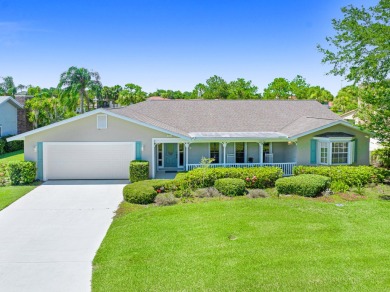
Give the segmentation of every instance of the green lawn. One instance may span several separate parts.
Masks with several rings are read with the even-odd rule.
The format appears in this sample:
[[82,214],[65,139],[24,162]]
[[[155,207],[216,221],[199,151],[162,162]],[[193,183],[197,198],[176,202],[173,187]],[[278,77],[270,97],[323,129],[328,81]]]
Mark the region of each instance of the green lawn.
[[12,152],[1,155],[0,156],[0,163],[3,162],[5,163],[11,161],[23,161],[24,159],[24,152],[23,150],[19,150],[19,151]]
[[336,291],[350,290],[359,291],[383,291],[390,287],[390,201],[378,200],[378,194],[390,192],[390,186],[381,186],[372,191],[366,191],[366,198],[354,195],[335,196],[312,199],[297,197],[271,197],[263,199],[249,199],[244,197],[225,200],[212,199],[166,207],[149,206],[143,207],[123,202],[95,258],[92,286],[94,291],[260,291],[266,290],[299,291],[305,290]]
[[1,210],[8,206],[15,201],[29,192],[34,189],[37,185],[30,185],[26,186],[12,186],[0,187],[0,210]]
[[[8,206],[15,201],[29,192],[35,188],[38,184],[26,186],[12,186],[0,187],[0,210],[1,210]],[[0,155],[0,163],[6,163],[10,161],[24,161],[24,154],[23,150],[19,150],[21,151],[17,151]],[[4,171],[1,168],[0,171]]]

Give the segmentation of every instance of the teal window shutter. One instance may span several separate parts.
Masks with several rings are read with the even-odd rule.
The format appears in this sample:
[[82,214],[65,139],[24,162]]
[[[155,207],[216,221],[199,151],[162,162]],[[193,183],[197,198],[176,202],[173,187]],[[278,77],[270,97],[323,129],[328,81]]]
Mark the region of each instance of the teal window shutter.
[[140,141],[136,141],[136,160],[142,160],[142,142]]
[[357,151],[358,150],[357,143],[357,139],[354,140],[355,144],[354,142],[355,146],[354,153],[354,163],[357,164],[357,158],[358,160]]
[[316,163],[317,153],[317,141],[315,139],[311,139],[310,144],[310,164],[316,164],[317,162]]
[[43,179],[43,142],[37,142],[37,178],[42,181]]

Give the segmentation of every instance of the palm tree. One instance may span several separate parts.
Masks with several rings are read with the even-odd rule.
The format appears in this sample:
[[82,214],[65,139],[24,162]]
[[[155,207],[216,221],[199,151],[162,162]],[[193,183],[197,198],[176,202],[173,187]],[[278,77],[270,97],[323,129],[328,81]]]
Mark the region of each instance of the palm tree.
[[81,113],[84,113],[84,99],[88,98],[87,91],[88,88],[92,88],[101,87],[101,85],[99,73],[88,70],[84,68],[79,68],[72,66],[67,71],[62,73],[60,77],[60,81],[57,88],[63,89],[67,96],[71,96],[76,93],[77,93],[80,100]]

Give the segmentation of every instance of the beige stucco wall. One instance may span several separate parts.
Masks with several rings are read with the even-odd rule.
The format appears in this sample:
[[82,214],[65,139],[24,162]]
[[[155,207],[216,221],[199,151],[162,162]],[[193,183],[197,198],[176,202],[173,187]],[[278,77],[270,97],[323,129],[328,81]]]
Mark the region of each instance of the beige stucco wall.
[[299,138],[297,142],[297,165],[310,165],[310,141],[314,136],[328,132],[342,132],[354,135],[357,141],[357,162],[354,164],[361,165],[369,165],[369,139],[368,135],[358,130],[342,125],[338,125],[319,131],[303,137]]
[[33,150],[37,142],[130,142],[141,141],[143,145],[142,159],[148,160],[150,163],[150,175],[152,172],[152,138],[162,138],[171,137],[170,135],[139,125],[110,116],[107,117],[108,121],[107,125],[108,125],[107,129],[97,130],[97,121],[96,114],[88,117],[34,134],[25,138],[25,159],[31,161],[37,161],[37,153]]

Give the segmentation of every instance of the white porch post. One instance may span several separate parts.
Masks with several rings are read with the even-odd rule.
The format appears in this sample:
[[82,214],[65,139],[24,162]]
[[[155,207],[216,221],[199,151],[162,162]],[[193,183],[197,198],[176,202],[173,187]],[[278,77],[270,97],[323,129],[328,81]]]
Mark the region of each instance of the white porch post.
[[226,149],[227,143],[225,142],[222,143],[223,149],[223,163],[225,166],[226,162]]
[[188,161],[189,147],[189,143],[184,143],[185,147],[185,170],[188,171]]
[[263,143],[261,142],[259,142],[259,163],[262,164],[263,164]]
[[152,141],[152,178],[155,178],[156,167],[155,160],[156,156],[155,153],[155,149],[156,145],[154,139]]

